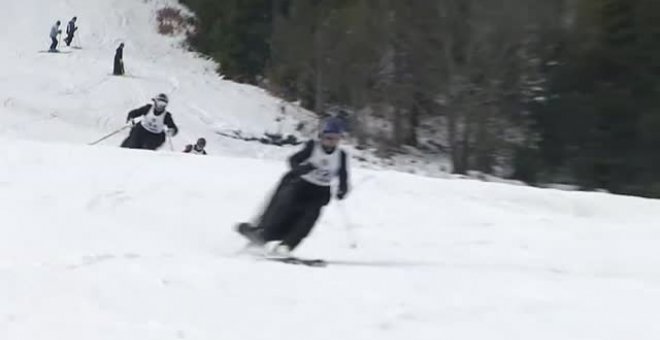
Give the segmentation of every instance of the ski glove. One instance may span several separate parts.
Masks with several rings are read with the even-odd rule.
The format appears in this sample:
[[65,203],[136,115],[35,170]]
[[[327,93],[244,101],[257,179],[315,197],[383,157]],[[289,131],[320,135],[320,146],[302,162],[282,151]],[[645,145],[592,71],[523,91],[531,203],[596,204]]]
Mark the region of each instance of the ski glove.
[[168,128],[167,130],[167,134],[171,137],[173,137],[177,135],[178,133],[178,129],[172,128]]

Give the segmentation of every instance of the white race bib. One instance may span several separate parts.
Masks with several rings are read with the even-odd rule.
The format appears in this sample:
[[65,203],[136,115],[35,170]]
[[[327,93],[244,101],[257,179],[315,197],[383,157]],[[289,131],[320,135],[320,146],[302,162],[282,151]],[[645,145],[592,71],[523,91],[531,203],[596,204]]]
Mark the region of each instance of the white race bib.
[[315,143],[315,146],[310,157],[307,162],[315,166],[315,169],[308,173],[302,176],[303,179],[311,183],[322,186],[330,186],[333,178],[338,174],[341,166],[341,152],[339,148],[336,148],[333,152],[329,154],[324,151],[319,143]]
[[165,128],[164,119],[165,121],[166,111],[159,115],[155,115],[153,107],[149,113],[144,116],[140,124],[148,131],[152,133],[159,134],[164,132]]

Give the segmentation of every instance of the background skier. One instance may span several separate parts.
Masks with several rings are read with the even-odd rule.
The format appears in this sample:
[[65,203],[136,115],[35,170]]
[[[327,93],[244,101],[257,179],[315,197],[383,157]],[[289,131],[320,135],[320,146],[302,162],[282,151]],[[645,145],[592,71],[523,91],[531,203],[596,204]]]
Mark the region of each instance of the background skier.
[[[173,121],[171,113],[166,110],[169,100],[165,94],[160,94],[153,99],[153,104],[148,104],[137,109],[133,110],[128,113],[127,122],[134,124],[128,136],[120,146],[126,148],[155,150],[163,145],[167,138],[166,133],[175,136],[178,132],[178,128]],[[136,123],[137,118],[141,118],[140,122]]]
[[207,153],[205,150],[206,142],[205,138],[199,138],[195,144],[194,145],[190,144],[186,145],[186,146],[183,152],[186,153],[190,153],[203,155],[207,155]]
[[73,17],[69,22],[66,29],[67,36],[64,40],[67,46],[70,46],[71,42],[73,41],[74,35],[78,28],[76,25],[77,17]]
[[50,32],[51,44],[49,50],[51,52],[55,52],[57,51],[58,41],[58,35],[61,34],[60,26],[61,22],[58,20],[51,28]]

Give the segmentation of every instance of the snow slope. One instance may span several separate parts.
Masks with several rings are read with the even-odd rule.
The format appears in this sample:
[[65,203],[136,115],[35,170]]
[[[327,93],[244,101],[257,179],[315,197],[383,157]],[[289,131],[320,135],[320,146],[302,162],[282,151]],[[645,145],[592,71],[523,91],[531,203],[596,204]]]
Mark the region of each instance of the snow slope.
[[[260,158],[280,159],[291,152],[290,148],[264,147],[258,143],[247,143],[227,137],[237,130],[247,137],[261,137],[264,132],[290,134],[303,138],[311,135],[317,124],[314,115],[297,106],[271,96],[262,89],[222,80],[214,71],[217,65],[181,48],[182,37],[166,37],[157,33],[156,11],[165,6],[179,6],[175,0],[108,0],[100,1],[78,0],[12,0],[3,2],[0,19],[9,29],[0,30],[0,135],[24,139],[87,144],[123,126],[127,111],[149,102],[159,92],[169,93],[171,100],[170,109],[182,132],[172,140],[176,152],[203,135],[208,141],[207,151],[211,154],[246,156]],[[376,158],[373,151],[352,150],[363,167],[392,168],[421,174],[446,177],[447,159],[400,155],[391,160]],[[83,46],[82,50],[60,46],[66,54],[36,53],[49,47],[49,28],[59,19],[64,27],[72,16],[77,16],[80,29],[73,44]],[[125,60],[128,77],[111,77],[114,52],[120,42],[126,42]],[[129,131],[123,132],[101,143],[108,146],[119,145]],[[299,122],[306,123],[303,131],[295,131]],[[169,152],[169,144],[162,149]]]
[[[323,269],[257,261],[236,254],[244,242],[230,230],[233,222],[248,218],[285,165],[262,160],[131,151],[114,148],[60,145],[0,139],[0,314],[0,338],[8,340],[171,339],[505,339],[657,339],[660,335],[657,310],[660,303],[660,263],[658,222],[660,207],[657,201],[590,193],[574,193],[477,182],[424,178],[392,172],[354,171],[355,189],[345,207],[355,235],[346,234],[344,217],[335,202],[327,208],[317,229],[300,250],[300,255],[328,258],[332,265]],[[352,236],[359,240],[357,250],[347,247]]]
[[[7,28],[0,31],[0,135],[47,141],[64,141],[77,144],[90,142],[122,126],[129,110],[147,103],[160,91],[170,95],[171,102],[170,109],[181,130],[181,135],[173,139],[177,150],[201,136],[209,139],[209,152],[261,156],[265,152],[261,146],[237,142],[217,135],[217,131],[240,129],[247,134],[262,135],[265,131],[291,133],[299,120],[309,120],[309,115],[294,106],[284,103],[260,89],[223,80],[214,73],[215,65],[196,56],[180,47],[181,38],[164,37],[156,32],[155,10],[167,5],[178,5],[174,0],[108,0],[100,1],[78,0],[3,0],[0,20]],[[61,47],[67,54],[36,53],[49,47],[49,29],[58,19],[62,21],[62,30],[73,15],[78,16],[79,34],[73,45],[81,45],[83,50]],[[126,43],[124,56],[128,77],[111,76],[115,48],[122,41]],[[103,143],[106,145],[119,145],[126,132]]]

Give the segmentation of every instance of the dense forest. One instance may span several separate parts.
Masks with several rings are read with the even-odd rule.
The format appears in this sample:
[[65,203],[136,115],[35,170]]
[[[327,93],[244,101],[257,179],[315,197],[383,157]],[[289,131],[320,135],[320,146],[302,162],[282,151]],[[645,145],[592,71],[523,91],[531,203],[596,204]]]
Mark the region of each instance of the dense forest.
[[454,172],[483,171],[535,183],[557,182],[574,184],[586,189],[602,188],[613,192],[659,197],[660,189],[660,0],[246,0],[181,0],[196,15],[195,32],[189,37],[191,46],[218,61],[222,75],[237,81],[259,85],[286,99],[297,102],[320,115],[343,114],[350,123],[351,135],[359,145],[376,147],[383,152],[399,152],[405,145],[425,149],[431,145],[450,156]]

